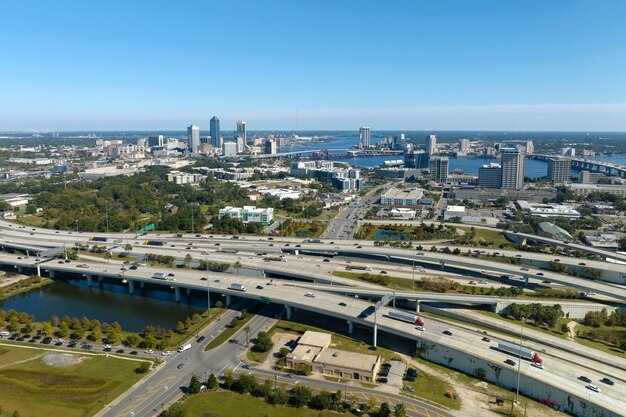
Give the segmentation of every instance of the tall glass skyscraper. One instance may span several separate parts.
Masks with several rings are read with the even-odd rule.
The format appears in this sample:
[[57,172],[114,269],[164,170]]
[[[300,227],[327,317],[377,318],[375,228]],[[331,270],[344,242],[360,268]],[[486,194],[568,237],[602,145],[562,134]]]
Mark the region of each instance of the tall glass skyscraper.
[[195,152],[194,153],[198,152],[198,148],[200,144],[200,131],[198,126],[194,125],[190,125],[187,130],[188,136],[188,146],[191,152]]
[[215,116],[210,119],[210,128],[211,144],[214,149],[218,149],[221,148],[221,142],[220,123],[219,119]]

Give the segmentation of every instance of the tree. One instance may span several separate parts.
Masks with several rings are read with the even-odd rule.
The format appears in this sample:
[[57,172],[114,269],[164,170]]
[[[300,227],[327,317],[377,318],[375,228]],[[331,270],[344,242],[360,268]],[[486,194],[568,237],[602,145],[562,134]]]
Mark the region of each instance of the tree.
[[290,352],[290,350],[286,347],[281,347],[278,353],[279,357],[282,358],[286,358],[286,357]]
[[42,325],[40,332],[43,337],[50,335],[52,331],[52,327],[50,323],[48,322],[43,322]]
[[218,385],[218,381],[216,377],[213,373],[211,373],[208,378],[206,384],[208,389],[211,390],[215,389]]
[[198,378],[194,375],[191,379],[190,384],[188,388],[188,393],[191,394],[195,394],[199,393],[201,388],[201,384]]
[[141,374],[147,373],[150,369],[150,363],[146,362],[141,362],[141,363],[135,370],[136,373]]
[[176,330],[178,333],[182,333],[185,332],[186,328],[185,324],[181,321],[178,321],[176,325]]
[[236,261],[233,265],[233,267],[236,271],[236,272],[238,275],[241,268],[242,268],[242,264],[238,261]]
[[[267,332],[262,331],[258,333],[254,346],[254,350],[260,352],[267,352],[274,346],[269,335]],[[286,353],[289,353],[288,348]]]
[[187,268],[189,268],[190,264],[193,259],[193,258],[190,253],[186,254],[185,258],[184,258]]
[[111,253],[108,251],[106,251],[103,256],[106,261],[107,259],[107,263],[109,263],[109,262],[112,257]]
[[126,245],[125,243],[124,250],[127,254],[128,253],[132,251],[133,247],[132,245],[127,243]]
[[407,415],[406,408],[403,403],[400,403],[395,406],[395,410],[394,415],[396,417],[406,417]]
[[249,333],[250,333],[252,329],[251,330],[250,326],[246,325],[243,329],[246,335],[246,346],[248,346],[249,342]]
[[380,407],[378,414],[379,417],[390,417],[391,415],[391,411],[388,403],[387,402],[383,402]]
[[233,385],[234,381],[233,374],[232,370],[226,370],[224,374],[224,378],[223,387],[226,389],[231,389],[231,388]]
[[312,393],[309,388],[301,385],[297,385],[299,386],[294,387],[291,394],[289,398],[288,404],[293,407],[300,408],[308,404],[312,397]]
[[158,417],[185,417],[186,415],[182,405],[179,403],[175,403],[166,410],[160,413]]

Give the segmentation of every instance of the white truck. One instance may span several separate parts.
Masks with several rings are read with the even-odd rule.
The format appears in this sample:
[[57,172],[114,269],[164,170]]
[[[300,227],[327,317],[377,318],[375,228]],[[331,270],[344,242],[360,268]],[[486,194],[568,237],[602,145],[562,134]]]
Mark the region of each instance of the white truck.
[[182,346],[178,349],[178,352],[183,352],[191,348],[193,346],[189,343],[187,344],[186,344]]
[[498,344],[498,349],[506,353],[523,358],[529,360],[534,363],[543,364],[543,360],[538,354],[538,353],[529,348],[521,347],[517,344],[512,343],[504,341],[500,341]]
[[229,289],[239,291],[245,292],[246,290],[246,288],[244,284],[236,283],[231,283]]
[[168,275],[167,273],[159,272],[155,272],[152,277],[152,278],[166,280],[168,279]]
[[411,313],[401,311],[397,310],[390,310],[388,314],[389,317],[399,320],[415,324],[421,331],[425,330],[425,324],[423,320],[418,316]]

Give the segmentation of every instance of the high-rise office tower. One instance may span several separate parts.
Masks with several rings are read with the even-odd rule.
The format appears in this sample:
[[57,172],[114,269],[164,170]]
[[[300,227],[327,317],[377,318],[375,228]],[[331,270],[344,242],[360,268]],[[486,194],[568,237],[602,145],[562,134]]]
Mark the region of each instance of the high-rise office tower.
[[365,126],[364,127],[360,127],[359,132],[359,147],[362,148],[369,148],[370,146],[370,128]]
[[163,147],[164,145],[164,136],[162,135],[155,135],[153,136],[149,136],[148,139],[148,145],[151,147]]
[[548,179],[555,183],[563,183],[571,181],[571,159],[567,158],[557,158],[559,157],[549,159],[548,164]]
[[200,144],[200,130],[198,126],[194,125],[190,125],[187,130],[188,138],[188,147],[192,153],[198,153],[198,148]]
[[469,139],[460,139],[459,142],[459,148],[460,152],[466,153],[469,149],[470,145],[470,143]]
[[210,127],[211,145],[215,148],[221,148],[221,140],[220,123],[219,119],[215,116],[211,118],[210,123]]
[[429,155],[430,156],[432,156],[435,152],[436,154],[437,144],[437,140],[436,135],[429,135],[429,137],[427,143],[427,151]]
[[573,157],[575,157],[575,152],[576,154],[575,148],[571,147],[564,147],[566,148],[562,148],[560,153],[561,153],[562,156]]
[[516,148],[503,148],[501,154],[502,183],[501,187],[504,189],[516,189],[518,190],[523,188],[524,180],[524,162],[525,154]]
[[502,184],[502,169],[500,164],[494,163],[490,163],[479,167],[478,174],[478,186],[485,188],[493,188],[497,189],[501,188]]
[[267,154],[276,154],[277,147],[276,146],[276,140],[272,138],[273,139],[266,139],[264,143],[264,153]]
[[430,172],[430,178],[438,183],[446,183],[448,175],[449,160],[448,157],[431,157],[429,162]]
[[244,143],[247,144],[247,136],[246,121],[241,120],[236,122],[236,133],[239,137],[243,138]]
[[534,143],[530,140],[526,142],[526,148],[525,152],[528,154],[533,154],[534,152]]

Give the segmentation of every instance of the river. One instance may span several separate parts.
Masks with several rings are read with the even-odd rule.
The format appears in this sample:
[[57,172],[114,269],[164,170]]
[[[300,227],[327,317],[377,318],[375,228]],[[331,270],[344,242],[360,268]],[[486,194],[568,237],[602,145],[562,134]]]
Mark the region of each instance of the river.
[[161,286],[147,286],[143,289],[137,287],[134,295],[129,294],[126,286],[109,282],[103,282],[102,286],[86,287],[86,280],[69,280],[67,281],[56,281],[49,285],[0,300],[0,308],[6,311],[10,309],[31,314],[39,321],[46,321],[53,315],[60,317],[66,315],[79,318],[85,316],[90,319],[97,319],[102,322],[112,323],[116,321],[120,324],[123,330],[139,332],[147,325],[160,326],[164,328],[175,328],[176,322],[196,313],[200,313],[206,310],[206,293],[193,293],[184,297],[181,290],[181,303],[174,302],[173,291],[167,291]]

